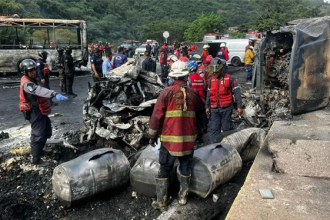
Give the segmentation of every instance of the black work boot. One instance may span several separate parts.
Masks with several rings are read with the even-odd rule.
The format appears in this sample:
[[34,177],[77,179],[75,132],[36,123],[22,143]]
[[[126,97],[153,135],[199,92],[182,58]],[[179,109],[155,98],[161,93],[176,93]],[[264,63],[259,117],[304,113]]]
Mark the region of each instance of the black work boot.
[[155,209],[158,209],[162,211],[166,211],[167,207],[167,194],[169,182],[169,179],[167,178],[156,178],[156,189],[157,201],[153,201],[152,203],[152,207]]
[[74,92],[70,92],[69,94],[68,92],[68,96],[71,98],[74,98],[78,95],[73,93]]
[[178,198],[180,206],[181,205],[185,205],[187,202],[187,197],[189,189],[190,182],[191,176],[184,176],[180,174],[180,190],[178,194]]
[[34,164],[38,164],[40,163],[41,153],[40,147],[38,143],[32,143],[30,144],[31,148],[32,162]]

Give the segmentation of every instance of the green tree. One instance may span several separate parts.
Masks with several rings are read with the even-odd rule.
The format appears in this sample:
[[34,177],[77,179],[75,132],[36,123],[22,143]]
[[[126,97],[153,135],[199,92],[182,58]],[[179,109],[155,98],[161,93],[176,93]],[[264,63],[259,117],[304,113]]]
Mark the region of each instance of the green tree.
[[224,19],[219,15],[218,15],[211,13],[207,14],[201,13],[197,19],[192,22],[189,26],[189,27],[184,33],[184,37],[185,41],[191,42],[195,42],[200,41],[202,40],[205,33],[218,33],[224,30],[225,26],[226,27]]
[[183,41],[183,38],[184,32],[188,27],[188,23],[186,20],[182,19],[179,19],[175,20],[164,20],[154,21],[146,25],[140,27],[138,33],[139,39],[140,39],[144,41],[148,39],[153,39],[159,41],[157,42],[162,42],[166,40],[163,37],[163,32],[167,30],[170,34],[170,35],[168,39],[169,42],[174,42],[174,41],[178,42]]
[[[320,10],[321,4],[317,5],[310,4],[306,1],[300,0],[277,0],[275,5],[273,0],[253,0],[254,5],[255,4],[258,15],[258,19],[256,20],[255,29],[262,31],[275,30],[284,25],[288,22],[292,20],[305,18],[312,17],[316,17],[320,15]],[[315,3],[315,1],[312,2]]]

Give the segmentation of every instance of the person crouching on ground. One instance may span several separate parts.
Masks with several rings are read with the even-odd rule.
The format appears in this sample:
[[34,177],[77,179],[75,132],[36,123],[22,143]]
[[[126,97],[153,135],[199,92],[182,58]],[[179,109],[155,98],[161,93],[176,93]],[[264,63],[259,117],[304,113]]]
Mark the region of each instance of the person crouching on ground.
[[211,115],[211,124],[212,136],[211,134],[212,143],[216,143],[217,138],[222,130],[223,132],[227,131],[232,130],[232,117],[231,117],[234,106],[233,105],[233,93],[238,107],[237,111],[239,115],[243,114],[241,93],[239,85],[237,83],[236,79],[228,74],[223,73],[223,68],[226,61],[219,58],[213,58],[211,62],[208,66],[208,73],[213,75],[212,76],[209,83],[206,100],[206,114]]
[[21,79],[19,109],[24,114],[25,120],[29,120],[31,124],[31,138],[30,136],[31,144],[30,142],[31,147],[32,163],[35,164],[39,164],[41,161],[41,157],[42,151],[48,138],[50,138],[52,134],[51,122],[48,116],[50,114],[51,110],[50,104],[48,100],[50,98],[56,97],[57,101],[62,101],[67,99],[67,97],[46,88],[39,86],[37,83],[36,77],[37,65],[35,61],[31,59],[24,59],[20,64],[20,69],[24,75]]
[[177,158],[180,163],[179,169],[180,171],[180,177],[179,205],[185,205],[187,201],[187,196],[190,184],[191,170],[191,159],[193,155],[193,150],[197,133],[196,122],[196,118],[201,122],[200,115],[195,112],[203,110],[203,101],[197,91],[187,86],[188,68],[187,63],[177,61],[172,65],[172,69],[169,74],[174,80],[171,86],[164,89],[160,94],[155,105],[150,121],[149,131],[148,134],[150,138],[150,145],[154,146],[160,133],[161,146],[159,152],[159,160],[160,166],[156,180],[156,188],[157,200],[152,203],[152,208],[165,211],[167,206],[167,195],[169,183],[169,177],[175,161]]

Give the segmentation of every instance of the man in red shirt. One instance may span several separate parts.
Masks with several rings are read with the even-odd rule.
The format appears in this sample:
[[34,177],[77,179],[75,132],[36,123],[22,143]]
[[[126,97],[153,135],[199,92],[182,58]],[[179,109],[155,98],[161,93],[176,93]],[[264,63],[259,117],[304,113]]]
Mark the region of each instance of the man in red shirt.
[[169,76],[174,79],[173,83],[162,91],[156,102],[150,121],[149,131],[148,134],[150,138],[150,144],[154,146],[158,136],[160,134],[161,146],[159,156],[160,167],[156,181],[156,188],[157,200],[152,203],[154,209],[166,210],[167,194],[169,183],[169,179],[170,173],[173,168],[175,160],[178,159],[180,163],[179,169],[180,171],[180,181],[179,204],[184,206],[187,201],[187,196],[190,184],[191,170],[191,159],[193,155],[193,150],[197,133],[196,122],[196,118],[201,121],[199,112],[203,110],[203,101],[197,91],[187,86],[188,68],[187,63],[180,61],[176,61],[172,66]]

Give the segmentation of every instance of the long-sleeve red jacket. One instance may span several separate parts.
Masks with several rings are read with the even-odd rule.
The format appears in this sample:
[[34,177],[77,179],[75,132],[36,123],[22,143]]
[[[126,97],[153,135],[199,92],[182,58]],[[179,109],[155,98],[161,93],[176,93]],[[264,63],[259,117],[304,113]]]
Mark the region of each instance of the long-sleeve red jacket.
[[192,153],[197,133],[196,122],[196,111],[202,111],[204,107],[204,102],[196,90],[188,87],[186,81],[179,80],[175,80],[171,85],[163,90],[157,100],[150,120],[149,131],[149,138],[156,138],[159,132],[160,136],[160,139],[163,145],[169,152],[173,156],[181,156],[188,155]]

